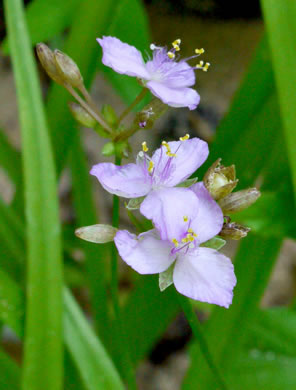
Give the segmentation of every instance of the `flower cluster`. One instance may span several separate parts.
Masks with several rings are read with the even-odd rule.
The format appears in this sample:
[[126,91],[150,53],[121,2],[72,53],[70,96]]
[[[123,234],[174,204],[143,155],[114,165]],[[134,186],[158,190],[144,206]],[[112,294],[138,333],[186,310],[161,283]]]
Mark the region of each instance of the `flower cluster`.
[[221,230],[224,222],[223,213],[220,207],[212,197],[202,182],[196,183],[188,187],[182,185],[205,161],[209,153],[207,143],[197,138],[190,139],[188,134],[176,142],[162,142],[162,146],[153,153],[152,158],[148,154],[148,147],[144,141],[143,150],[138,153],[136,163],[132,163],[122,166],[117,166],[111,163],[103,163],[93,166],[90,173],[96,177],[104,188],[110,193],[127,198],[139,198],[140,212],[154,223],[154,228],[137,236],[125,230],[119,230],[113,239],[120,255],[125,262],[138,272],[142,274],[151,274],[160,273],[160,280],[166,279],[165,288],[173,282],[178,292],[193,299],[223,306],[228,308],[232,301],[233,291],[236,281],[233,266],[230,259],[214,249],[204,246],[206,242],[216,236]]

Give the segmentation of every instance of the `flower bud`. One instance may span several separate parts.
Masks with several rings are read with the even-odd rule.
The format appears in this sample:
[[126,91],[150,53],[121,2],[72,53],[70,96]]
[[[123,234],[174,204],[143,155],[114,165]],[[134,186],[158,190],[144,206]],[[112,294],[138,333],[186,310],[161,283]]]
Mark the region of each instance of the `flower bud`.
[[95,119],[90,115],[88,113],[80,104],[73,102],[69,102],[71,103],[68,103],[69,108],[74,118],[77,122],[83,126],[90,128],[94,128],[95,127],[97,123]]
[[82,77],[79,69],[75,62],[68,56],[64,53],[58,50],[54,50],[54,57],[56,65],[62,79],[73,87],[80,88],[83,86],[83,79]]
[[50,78],[59,84],[63,84],[63,80],[61,77],[56,64],[53,52],[52,51],[48,46],[43,43],[40,43],[36,45],[36,49],[37,55],[44,69]]
[[250,228],[244,226],[234,222],[230,222],[224,224],[220,233],[219,232],[219,236],[228,239],[238,240],[246,236],[250,230]]
[[222,199],[218,202],[220,206],[224,213],[225,214],[233,213],[241,211],[247,208],[253,204],[259,197],[261,195],[260,191],[255,188],[251,188],[243,190],[242,190],[228,195]]
[[207,171],[204,177],[203,181],[207,189],[215,200],[221,199],[231,193],[236,186],[238,182],[237,178],[236,180],[235,166],[233,165],[226,167],[220,164],[221,159],[217,159]]
[[109,225],[100,224],[96,224],[96,225],[87,226],[79,228],[75,230],[75,235],[80,238],[87,241],[95,243],[107,243],[113,241],[114,237],[116,234],[118,229]]

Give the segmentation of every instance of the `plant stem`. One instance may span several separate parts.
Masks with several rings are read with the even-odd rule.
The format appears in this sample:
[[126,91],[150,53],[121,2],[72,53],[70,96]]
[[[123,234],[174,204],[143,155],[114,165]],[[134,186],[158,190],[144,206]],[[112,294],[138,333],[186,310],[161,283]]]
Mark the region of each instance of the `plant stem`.
[[131,105],[124,110],[120,116],[118,120],[117,125],[121,124],[120,123],[131,111],[145,96],[147,94],[148,90],[147,88],[143,88],[141,92],[140,93],[131,104]]
[[206,339],[203,334],[203,330],[195,312],[189,299],[179,294],[178,293],[179,302],[182,308],[190,326],[194,335],[199,343],[200,349],[217,383],[222,390],[227,390],[227,387],[211,355]]
[[70,85],[66,84],[64,84],[64,86],[68,91],[79,103],[101,126],[107,131],[112,134],[112,130],[110,126],[105,122],[103,118],[90,107],[79,95]]
[[[137,390],[133,366],[131,361],[129,352],[129,348],[121,319],[121,316],[119,304],[118,273],[117,250],[114,243],[112,243],[111,254],[111,294],[114,312],[115,325],[118,337],[117,340],[117,347],[119,354],[121,362],[122,370],[128,385],[128,390]],[[114,194],[113,200],[112,225],[117,228],[119,224],[119,197]],[[121,162],[121,158],[116,156],[115,159],[115,164],[120,166]]]

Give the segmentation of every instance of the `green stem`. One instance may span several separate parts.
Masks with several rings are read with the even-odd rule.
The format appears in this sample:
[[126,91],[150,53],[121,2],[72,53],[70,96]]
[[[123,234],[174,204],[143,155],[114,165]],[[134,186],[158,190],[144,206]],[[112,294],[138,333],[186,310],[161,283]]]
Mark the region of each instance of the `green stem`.
[[101,126],[107,131],[111,134],[112,132],[112,130],[110,126],[105,122],[103,118],[90,107],[79,95],[70,85],[65,84],[64,86],[68,91],[79,103]]
[[[116,244],[112,243],[111,254],[111,294],[113,306],[114,314],[115,325],[117,332],[117,349],[119,349],[118,354],[120,356],[122,371],[125,378],[127,382],[129,390],[137,390],[137,387],[133,368],[129,353],[129,348],[124,330],[123,324],[121,320],[121,316],[119,304],[118,274],[117,250],[115,245]],[[112,225],[117,228],[119,224],[119,197],[115,195],[113,197],[113,202]],[[121,157],[115,156],[115,164],[120,166],[121,162]]]
[[145,96],[147,94],[148,90],[147,88],[143,88],[139,95],[137,96],[130,106],[125,109],[120,116],[118,120],[117,125],[121,124],[120,123],[132,110]]
[[217,383],[222,390],[227,390],[226,385],[213,359],[208,346],[206,339],[203,334],[203,330],[195,312],[191,304],[189,299],[179,294],[178,293],[179,302],[182,308],[190,326],[194,335],[199,343],[200,348],[203,355]]

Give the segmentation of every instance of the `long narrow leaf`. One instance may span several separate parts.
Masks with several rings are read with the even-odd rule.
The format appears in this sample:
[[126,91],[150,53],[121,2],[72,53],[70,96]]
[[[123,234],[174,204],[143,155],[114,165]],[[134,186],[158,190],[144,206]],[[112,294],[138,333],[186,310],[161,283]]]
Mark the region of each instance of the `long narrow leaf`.
[[55,178],[55,170],[50,146],[46,121],[42,104],[42,99],[28,33],[25,21],[23,8],[21,0],[5,0],[6,18],[17,90],[22,135],[27,227],[28,259],[27,290],[26,333],[24,355],[23,381],[22,386],[23,390],[36,390],[41,388],[45,390],[58,390],[62,389],[63,365],[62,336],[62,273],[60,231]]
[[267,30],[276,82],[285,135],[288,155],[290,163],[293,184],[294,186],[294,195],[296,200],[296,155],[295,151],[296,147],[296,119],[295,112],[296,98],[295,93],[296,75],[295,71],[296,65],[296,48],[295,44],[296,34],[295,20],[296,16],[296,3],[293,1],[261,0],[264,17]]

